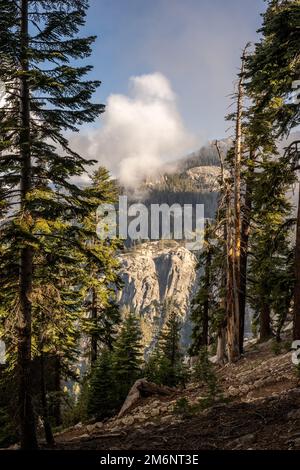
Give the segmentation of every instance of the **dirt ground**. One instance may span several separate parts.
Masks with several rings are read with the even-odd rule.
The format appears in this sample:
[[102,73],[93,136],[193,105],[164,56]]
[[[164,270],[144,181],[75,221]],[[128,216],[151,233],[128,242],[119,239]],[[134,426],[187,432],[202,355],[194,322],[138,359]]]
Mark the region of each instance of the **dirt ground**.
[[105,450],[218,450],[243,450],[248,449],[263,450],[300,450],[300,385],[296,370],[291,360],[291,352],[283,351],[275,356],[270,343],[249,346],[243,359],[237,363],[216,368],[225,401],[217,402],[209,408],[184,416],[175,416],[171,409],[179,398],[185,398],[192,406],[204,397],[206,392],[204,386],[190,385],[187,390],[178,391],[166,399],[160,400],[156,398],[143,400],[121,420],[116,418],[104,424],[89,426],[80,425],[56,436],[56,449]]
[[[123,431],[123,435],[116,437],[90,437],[80,442],[60,442],[57,447],[61,449],[102,450],[172,450],[253,449],[300,449],[300,390],[293,390],[284,396],[260,401],[253,403],[234,403],[216,406],[203,415],[185,419],[180,423],[172,425],[156,425],[149,427]],[[294,413],[295,417],[290,416]]]

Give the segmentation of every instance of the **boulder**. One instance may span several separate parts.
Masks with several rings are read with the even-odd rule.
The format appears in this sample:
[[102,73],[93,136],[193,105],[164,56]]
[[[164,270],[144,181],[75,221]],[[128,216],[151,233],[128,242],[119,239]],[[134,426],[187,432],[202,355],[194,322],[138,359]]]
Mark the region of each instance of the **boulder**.
[[160,412],[160,409],[158,408],[154,408],[151,412],[151,417],[154,417],[159,416]]
[[130,426],[134,424],[134,420],[133,416],[126,416],[122,418],[121,422],[123,425]]

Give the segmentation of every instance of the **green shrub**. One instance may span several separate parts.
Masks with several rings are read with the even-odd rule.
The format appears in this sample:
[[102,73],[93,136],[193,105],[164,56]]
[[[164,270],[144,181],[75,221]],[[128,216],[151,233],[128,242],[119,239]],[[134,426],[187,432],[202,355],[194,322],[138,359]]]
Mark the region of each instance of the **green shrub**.
[[181,326],[180,322],[175,314],[171,313],[163,331],[158,341],[158,344],[154,351],[148,360],[145,367],[145,375],[147,379],[158,384],[173,387],[180,385],[185,386],[189,376],[189,372],[183,361],[183,355],[180,346],[180,332]]
[[173,412],[176,414],[186,418],[191,416],[193,410],[187,399],[188,398],[182,397],[176,401],[176,403],[174,406]]
[[201,348],[197,361],[194,367],[193,378],[197,381],[203,383],[208,387],[209,397],[214,397],[220,392],[217,377],[212,363],[210,362],[207,350],[207,348]]
[[113,359],[112,354],[109,350],[104,350],[101,355],[99,360],[93,370],[89,383],[89,387],[87,391],[87,416],[100,420],[110,417],[115,413],[120,401],[117,390],[117,386],[114,374]]

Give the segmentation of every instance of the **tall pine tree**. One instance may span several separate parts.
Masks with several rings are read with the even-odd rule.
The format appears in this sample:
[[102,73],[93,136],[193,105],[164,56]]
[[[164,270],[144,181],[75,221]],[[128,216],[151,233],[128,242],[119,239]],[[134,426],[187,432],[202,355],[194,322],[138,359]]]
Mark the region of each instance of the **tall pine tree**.
[[114,345],[113,363],[114,373],[118,391],[118,396],[120,404],[125,399],[130,388],[141,375],[142,359],[141,338],[140,323],[134,313],[129,312],[123,322],[117,338]]
[[[36,281],[36,265],[39,256],[47,257],[49,244],[45,241],[54,238],[61,243],[61,249],[51,255],[55,266],[64,258],[66,251],[77,247],[79,252],[85,250],[81,241],[83,228],[79,223],[99,202],[87,198],[84,191],[71,181],[72,176],[78,178],[85,170],[86,160],[71,149],[65,136],[65,131],[77,131],[79,125],[93,121],[103,110],[103,106],[91,103],[91,97],[100,82],[83,79],[90,70],[90,66],[75,66],[75,60],[89,57],[94,37],[79,38],[79,29],[84,24],[88,2],[84,0],[0,0],[0,39],[1,64],[0,79],[6,86],[6,104],[0,111],[1,140],[0,183],[9,214],[1,226],[0,240],[1,244],[1,267],[3,274],[0,285],[5,310],[15,316],[18,342],[17,364],[19,379],[19,404],[22,448],[37,448],[32,398],[31,361],[32,353],[32,292]],[[62,224],[57,232],[57,221],[62,220]],[[91,250],[89,257],[95,256]]]
[[[273,140],[273,146],[276,139],[287,136],[292,129],[299,125],[300,119],[300,107],[297,99],[291,102],[290,98],[293,91],[293,85],[300,77],[300,57],[299,53],[300,33],[299,27],[300,21],[300,0],[269,0],[267,9],[263,16],[263,24],[260,30],[261,40],[256,44],[254,52],[247,60],[246,73],[248,94],[255,100],[251,110],[256,124],[256,135],[261,144],[268,139]],[[300,254],[300,230],[297,230],[294,264],[295,268],[294,307],[294,339],[300,339],[300,269],[299,264]],[[277,156],[284,165],[284,172],[289,173],[293,161],[288,161],[285,155]],[[291,160],[295,160],[295,154],[290,152]],[[300,211],[298,211],[298,228],[300,225]],[[299,151],[296,158],[299,159]]]

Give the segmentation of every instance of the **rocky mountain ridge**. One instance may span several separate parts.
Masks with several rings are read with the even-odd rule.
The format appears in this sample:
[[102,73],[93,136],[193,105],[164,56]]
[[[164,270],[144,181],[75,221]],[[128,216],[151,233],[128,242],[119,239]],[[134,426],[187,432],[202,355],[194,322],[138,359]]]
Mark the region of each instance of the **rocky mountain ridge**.
[[196,269],[197,260],[195,255],[182,245],[174,241],[159,241],[145,243],[135,246],[120,256],[121,269],[120,273],[124,286],[119,295],[119,302],[123,310],[127,308],[136,313],[140,317],[143,336],[143,343],[147,351],[153,346],[171,311],[175,312],[182,321],[182,342],[185,346],[188,343],[191,331],[191,326],[189,321],[190,305],[194,292],[197,274]]
[[[185,348],[189,344],[192,327],[190,320],[191,301],[195,292],[197,276],[197,261],[196,254],[188,250],[184,243],[172,240],[152,241],[144,241],[136,246],[130,240],[126,242],[127,249],[120,256],[120,274],[124,285],[118,299],[123,311],[130,310],[136,313],[140,318],[144,344],[146,353],[151,350],[171,311],[175,312],[182,321],[182,344]],[[133,190],[122,190],[128,197],[129,202],[143,202],[148,208],[153,204],[178,204],[182,205],[187,204],[204,204],[205,217],[213,218],[215,214],[218,194],[218,181],[220,174],[220,162],[216,147],[213,141],[198,151],[182,159],[161,168],[160,174],[150,177]],[[226,139],[219,144],[224,154],[230,145],[230,141]]]

